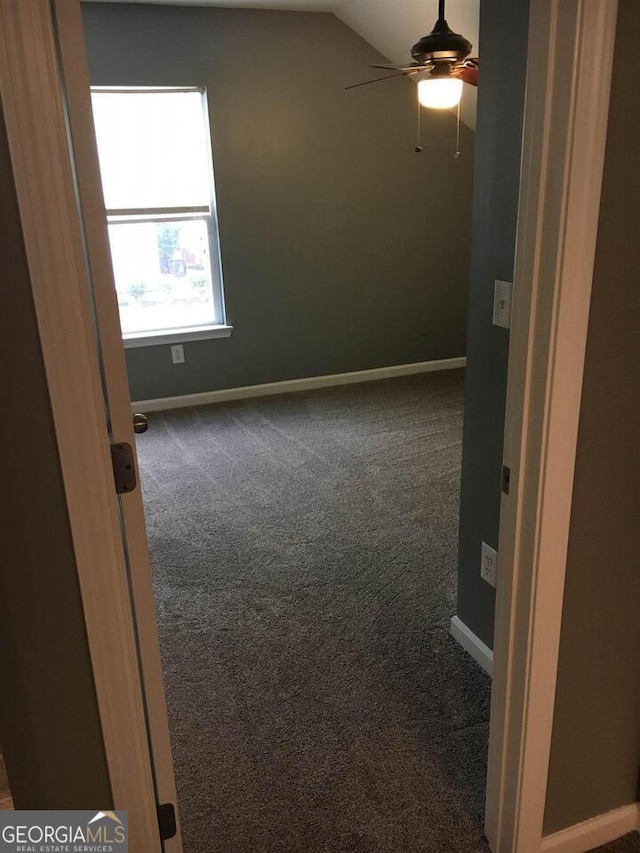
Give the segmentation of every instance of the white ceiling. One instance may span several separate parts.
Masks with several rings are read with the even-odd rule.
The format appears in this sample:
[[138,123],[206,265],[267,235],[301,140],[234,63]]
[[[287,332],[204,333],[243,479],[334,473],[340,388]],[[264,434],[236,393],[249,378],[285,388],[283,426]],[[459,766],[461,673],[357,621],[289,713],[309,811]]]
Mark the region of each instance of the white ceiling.
[[[133,0],[144,3],[163,3],[173,5],[198,5],[231,8],[244,8],[298,11],[322,11],[333,12],[380,50],[379,44],[386,46],[381,52],[393,62],[404,62],[410,60],[410,47],[422,36],[430,31],[437,17],[437,0]],[[478,33],[479,0],[448,0],[446,7],[446,17],[452,29],[465,35],[474,45],[474,53],[477,53]],[[112,2],[131,2],[132,0],[109,0]]]
[[[438,0],[134,0],[134,2],[163,3],[174,5],[201,5],[232,8],[253,8],[295,11],[325,11],[334,13],[393,63],[410,63],[410,47],[431,30],[437,17]],[[479,0],[446,0],[446,18],[451,28],[456,32],[461,33],[473,43],[472,55],[477,57],[479,49]],[[476,89],[466,85],[462,103],[462,119],[469,126],[475,129]],[[110,2],[131,2],[131,0],[110,0]]]
[[[376,47],[393,62],[410,62],[410,47],[423,36],[430,32],[437,18],[438,0],[345,0],[337,0],[331,10]],[[464,35],[473,43],[473,55],[477,55],[479,20],[479,0],[449,0],[446,4],[446,17],[451,29]]]
[[[349,0],[342,2],[338,1],[332,11],[393,63],[407,63],[411,62],[410,49],[422,36],[430,32],[437,18],[438,0]],[[473,43],[471,56],[477,56],[479,49],[479,0],[446,0],[446,18],[452,30],[462,34]],[[475,130],[476,120],[477,90],[465,84],[461,107],[461,118],[466,125]]]

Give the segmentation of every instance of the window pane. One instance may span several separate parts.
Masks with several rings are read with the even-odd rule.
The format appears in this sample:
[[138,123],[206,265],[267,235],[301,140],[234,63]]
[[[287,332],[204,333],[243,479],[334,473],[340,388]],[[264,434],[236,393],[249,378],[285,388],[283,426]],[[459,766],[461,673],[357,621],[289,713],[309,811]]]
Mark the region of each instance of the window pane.
[[164,207],[183,207],[210,204],[211,188],[208,129],[204,117],[201,92],[164,92],[147,93],[127,92],[109,93],[93,92],[92,100],[106,209]]
[[132,223],[109,223],[109,233],[113,266],[123,334],[208,325],[216,323],[211,274],[207,225],[206,219],[193,220]]

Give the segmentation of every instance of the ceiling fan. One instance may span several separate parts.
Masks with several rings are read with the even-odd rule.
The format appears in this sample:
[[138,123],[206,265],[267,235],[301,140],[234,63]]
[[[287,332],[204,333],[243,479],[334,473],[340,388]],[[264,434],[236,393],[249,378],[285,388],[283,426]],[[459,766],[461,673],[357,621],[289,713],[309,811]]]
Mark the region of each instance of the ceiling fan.
[[440,109],[445,109],[455,106],[459,103],[464,81],[477,87],[478,65],[478,58],[468,59],[473,45],[465,37],[452,31],[445,18],[445,0],[438,0],[438,18],[432,32],[422,38],[412,47],[411,52],[414,62],[407,66],[389,65],[371,65],[372,69],[393,70],[393,74],[345,87],[351,89],[388,79],[411,76],[429,72],[428,75],[418,81],[418,100],[423,106]]

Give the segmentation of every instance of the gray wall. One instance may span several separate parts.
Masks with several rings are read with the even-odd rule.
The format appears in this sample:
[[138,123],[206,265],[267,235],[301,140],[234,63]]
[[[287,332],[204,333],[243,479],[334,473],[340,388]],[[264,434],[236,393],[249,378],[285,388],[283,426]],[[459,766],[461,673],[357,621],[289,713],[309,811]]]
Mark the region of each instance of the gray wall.
[[0,232],[3,236],[0,251],[3,276],[3,310],[0,314],[0,353],[5,367],[1,393],[0,445],[2,452],[3,505],[0,515],[0,684],[0,738],[16,808],[92,808],[109,806],[111,799],[64,493],[16,200],[3,119],[0,111]]
[[482,51],[476,135],[470,287],[469,291],[466,376],[459,547],[458,616],[489,647],[493,646],[495,591],[480,578],[481,541],[497,548],[499,523],[500,489],[509,335],[509,331],[492,325],[494,279],[511,281],[513,277],[516,225],[520,172],[522,125],[528,30],[528,0],[482,0],[480,8],[480,36]]
[[186,344],[186,364],[173,367],[168,345],[127,351],[132,398],[142,399],[464,355],[469,258],[473,134],[463,127],[463,159],[455,161],[455,117],[424,111],[424,154],[415,155],[416,92],[412,81],[394,80],[347,92],[342,87],[378,75],[367,66],[383,58],[332,14],[115,4],[86,4],[83,8],[92,80],[95,84],[206,85],[208,89],[228,320],[236,327],[230,339]]
[[[546,834],[636,800],[640,760],[640,293],[638,273],[640,266],[640,170],[634,165],[640,148],[640,101],[629,93],[640,87],[640,69],[637,64],[615,63],[584,381],[563,617],[558,680],[545,823]],[[616,50],[616,56],[631,56],[640,38],[640,7],[635,0],[620,0]]]

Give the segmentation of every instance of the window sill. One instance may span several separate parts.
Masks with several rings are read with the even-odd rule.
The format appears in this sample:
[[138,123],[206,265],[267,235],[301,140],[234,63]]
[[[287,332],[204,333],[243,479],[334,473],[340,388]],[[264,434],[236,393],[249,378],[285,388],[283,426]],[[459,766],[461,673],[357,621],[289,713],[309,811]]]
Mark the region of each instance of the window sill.
[[198,328],[186,329],[169,329],[157,332],[140,333],[128,336],[123,336],[123,342],[125,349],[205,340],[230,337],[234,326],[224,325],[213,325]]

